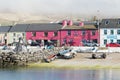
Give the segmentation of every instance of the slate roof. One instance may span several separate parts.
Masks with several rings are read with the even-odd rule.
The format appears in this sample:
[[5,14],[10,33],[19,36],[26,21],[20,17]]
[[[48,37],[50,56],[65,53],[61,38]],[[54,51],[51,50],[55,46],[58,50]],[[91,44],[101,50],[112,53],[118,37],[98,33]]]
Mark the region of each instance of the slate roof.
[[[100,28],[120,28],[120,19],[104,19],[101,21]],[[107,21],[108,24],[106,24]]]
[[97,29],[95,25],[90,25],[78,26],[75,25],[71,26],[67,26],[62,29],[64,30],[69,29],[76,30],[74,29],[79,29],[83,30],[87,29],[91,30],[89,29],[93,30],[91,29]]
[[[85,24],[83,25],[96,25],[97,24],[96,21],[81,21]],[[74,25],[79,25],[80,21],[78,22],[74,22]]]
[[30,24],[30,25],[27,29],[26,31],[53,31],[60,30],[62,27],[63,26],[57,23],[33,23],[35,24]]
[[1,32],[4,33],[9,32],[9,31],[11,27],[12,26],[0,26],[0,34]]
[[9,32],[26,32],[27,27],[28,29],[29,24],[17,24],[15,25],[11,28]]

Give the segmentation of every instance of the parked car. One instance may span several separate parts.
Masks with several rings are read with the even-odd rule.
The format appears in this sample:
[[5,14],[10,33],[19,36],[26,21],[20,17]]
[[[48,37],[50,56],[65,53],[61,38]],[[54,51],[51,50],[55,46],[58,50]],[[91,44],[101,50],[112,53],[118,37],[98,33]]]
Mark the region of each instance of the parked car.
[[36,42],[31,42],[31,46],[40,46],[40,43]]
[[76,53],[76,51],[74,51],[71,49],[66,49],[64,50],[60,50],[58,54],[56,55],[59,57],[65,58],[66,59],[70,59],[75,57]]
[[83,43],[83,47],[84,46],[92,47],[99,46],[99,44],[92,42],[87,42]]
[[96,53],[92,54],[92,59],[104,59],[108,56],[104,53],[100,54],[94,54]]
[[105,47],[120,47],[120,44],[116,43],[110,43],[105,45],[107,46]]

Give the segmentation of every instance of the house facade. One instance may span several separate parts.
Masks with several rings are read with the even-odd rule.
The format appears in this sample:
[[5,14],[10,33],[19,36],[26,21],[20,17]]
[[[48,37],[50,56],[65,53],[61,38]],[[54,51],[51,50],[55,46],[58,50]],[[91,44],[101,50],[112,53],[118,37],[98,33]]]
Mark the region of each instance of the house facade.
[[29,24],[31,25],[27,28],[26,32],[27,30],[26,35],[26,39],[29,44],[31,44],[31,42],[36,42],[40,44],[41,45],[48,45],[48,43],[53,42],[55,46],[59,46],[60,45],[59,42],[60,36],[59,31],[62,27],[60,24],[56,23],[43,23],[39,24]]
[[103,19],[100,26],[100,45],[101,47],[105,47],[107,45],[105,44],[112,43],[119,43],[120,45],[120,19]]
[[47,42],[51,42],[55,43],[56,46],[70,45],[71,46],[83,46],[83,42],[86,41],[91,41],[96,43],[100,42],[98,40],[98,31],[95,25],[91,24],[93,25],[90,24],[84,25],[81,23],[73,24],[72,21],[64,21],[61,23],[51,23],[47,24],[49,23],[45,24],[29,24],[31,25],[27,28],[26,32],[27,30],[26,35],[26,39],[29,43],[30,42],[34,41],[39,43],[43,45],[47,45],[49,43]]
[[61,34],[60,38],[61,36],[60,42],[61,40],[61,45],[68,44],[66,45],[75,46],[84,46],[85,41],[86,42],[90,42],[99,43],[98,35],[99,37],[98,32],[98,30],[94,23],[93,24],[86,22],[88,23],[78,22],[80,23],[71,24],[67,23],[69,24],[60,30],[60,36]]
[[18,42],[20,37],[22,38],[25,43],[26,41],[26,29],[28,28],[29,24],[17,24],[13,26],[12,27],[7,35],[8,39],[7,44],[12,44],[10,43]]
[[8,40],[8,33],[11,27],[12,26],[0,26],[0,43],[3,44],[7,44]]

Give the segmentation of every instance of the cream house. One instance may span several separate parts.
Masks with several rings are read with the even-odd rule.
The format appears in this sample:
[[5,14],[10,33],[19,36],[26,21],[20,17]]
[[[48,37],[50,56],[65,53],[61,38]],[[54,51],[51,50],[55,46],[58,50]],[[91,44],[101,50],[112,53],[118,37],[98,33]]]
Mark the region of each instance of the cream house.
[[12,26],[0,26],[0,43],[3,44],[7,43],[8,39],[7,38],[9,37],[7,36],[9,31],[11,27]]
[[25,43],[26,41],[26,30],[29,25],[30,24],[17,24],[13,26],[10,30],[7,37],[8,37],[7,40],[8,38],[8,42],[6,43],[10,44],[14,42],[18,42],[20,37],[22,38]]

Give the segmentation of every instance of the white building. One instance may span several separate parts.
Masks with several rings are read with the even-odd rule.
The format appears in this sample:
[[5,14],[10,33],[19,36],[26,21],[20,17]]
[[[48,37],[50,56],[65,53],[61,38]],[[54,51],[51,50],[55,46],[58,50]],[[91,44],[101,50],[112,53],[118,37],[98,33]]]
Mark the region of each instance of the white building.
[[100,26],[100,45],[101,47],[105,47],[107,45],[105,44],[112,43],[119,43],[120,45],[120,19],[103,19]]

